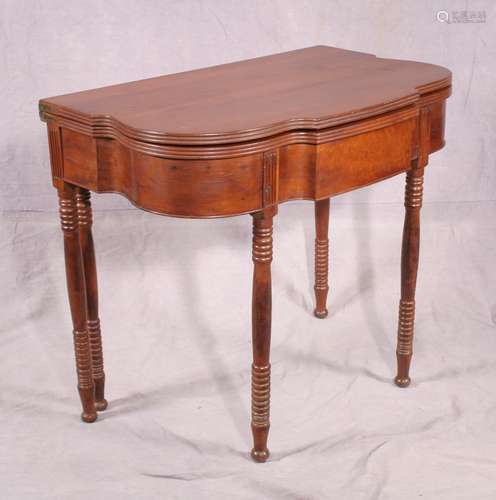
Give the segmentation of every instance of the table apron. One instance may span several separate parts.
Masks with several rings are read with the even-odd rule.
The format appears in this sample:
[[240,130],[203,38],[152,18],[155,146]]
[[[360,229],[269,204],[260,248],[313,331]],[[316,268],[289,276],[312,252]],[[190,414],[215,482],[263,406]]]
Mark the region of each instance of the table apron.
[[[97,192],[113,192],[122,194],[138,207],[156,213],[173,216],[197,218],[222,217],[256,212],[269,206],[295,199],[322,199],[365,186],[409,170],[419,151],[418,137],[419,113],[403,114],[405,118],[391,120],[379,128],[365,127],[357,134],[328,132],[328,142],[286,144],[266,151],[229,158],[188,159],[159,157],[132,149],[115,138],[95,137],[61,125],[55,120],[48,120],[49,141],[54,185],[60,180]],[[430,103],[422,109],[427,112],[430,122],[429,153],[444,146],[444,126],[445,100]]]

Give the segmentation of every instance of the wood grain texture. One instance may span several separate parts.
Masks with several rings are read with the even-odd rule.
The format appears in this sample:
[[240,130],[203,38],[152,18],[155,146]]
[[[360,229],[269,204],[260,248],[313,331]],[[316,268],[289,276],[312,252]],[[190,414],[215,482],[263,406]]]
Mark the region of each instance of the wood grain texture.
[[418,109],[428,106],[433,108],[448,97],[451,91],[451,87],[447,87],[418,98],[413,104],[391,111],[385,106],[382,114],[362,118],[357,114],[354,121],[336,124],[324,129],[315,130],[309,129],[295,129],[264,138],[243,142],[208,145],[184,144],[176,145],[142,141],[122,134],[114,130],[94,128],[84,122],[72,120],[64,117],[48,114],[43,115],[46,122],[55,121],[62,128],[95,138],[113,139],[130,150],[157,157],[181,159],[215,159],[230,158],[262,152],[292,144],[321,144],[385,127],[407,118],[418,114]]
[[377,58],[372,55],[324,46],[318,46],[229,64],[45,99],[40,102],[43,116],[55,116],[84,124],[99,134],[120,135],[142,142],[161,144],[194,145],[238,143],[268,137],[294,130],[319,130],[401,108],[416,102],[420,96],[451,86],[451,73],[445,68],[422,63]]
[[270,422],[270,366],[272,225],[280,203],[301,198],[315,201],[315,272],[316,316],[327,315],[329,198],[406,172],[405,213],[403,236],[396,384],[403,387],[410,383],[409,370],[413,343],[416,280],[418,265],[423,172],[430,154],[444,147],[446,100],[451,92],[451,73],[445,68],[416,62],[377,58],[373,55],[320,46],[225,65],[45,99],[39,102],[40,118],[47,122],[53,184],[59,192],[69,298],[73,322],[77,374],[84,421],[95,421],[98,411],[106,407],[95,257],[91,228],[92,217],[89,191],[121,193],[136,206],[158,214],[192,218],[223,217],[250,213],[253,218],[253,255],[252,336],[253,343],[251,424],[253,439],[252,459],[263,463],[269,456],[267,445]]
[[393,176],[409,169],[413,152],[413,139],[417,123],[417,119],[411,118],[381,129],[365,132],[358,136],[350,137],[326,144],[319,145],[317,150],[316,181],[316,189],[315,198],[320,199],[349,191]]
[[215,217],[247,213],[260,209],[263,205],[263,160],[261,154],[251,155],[239,158],[216,160],[177,160],[158,158],[130,151],[113,141],[97,140],[97,150],[99,162],[98,181],[97,185],[85,186],[100,192],[116,192],[123,194],[137,206],[152,212],[183,217]]
[[62,128],[61,133],[64,161],[64,179],[68,182],[84,187],[93,188],[98,184],[99,168],[97,157],[97,143],[95,139],[89,136],[75,132],[69,129]]
[[98,192],[114,192],[124,195],[135,205],[151,212],[174,216],[199,218],[238,215],[260,210],[269,205],[297,199],[322,199],[352,190],[407,171],[418,152],[418,110],[410,108],[380,117],[370,118],[368,122],[343,125],[341,129],[355,128],[356,136],[337,129],[322,132],[333,138],[330,142],[316,145],[300,144],[290,145],[260,153],[219,159],[174,159],[157,157],[134,151],[114,140],[93,138],[70,130],[62,129],[62,148],[64,152],[64,181]]
[[444,145],[445,100],[451,92],[451,73],[444,68],[414,62],[378,59],[373,56],[329,47],[315,47],[218,67],[46,99],[40,102],[41,116],[49,124],[51,144],[59,140],[59,146],[51,146],[53,177],[96,192],[114,192],[124,195],[136,206],[155,213],[183,217],[217,217],[243,214],[261,210],[267,206],[296,199],[324,199],[407,171],[419,148],[416,132],[420,109],[429,108],[432,125],[431,149],[436,150]]

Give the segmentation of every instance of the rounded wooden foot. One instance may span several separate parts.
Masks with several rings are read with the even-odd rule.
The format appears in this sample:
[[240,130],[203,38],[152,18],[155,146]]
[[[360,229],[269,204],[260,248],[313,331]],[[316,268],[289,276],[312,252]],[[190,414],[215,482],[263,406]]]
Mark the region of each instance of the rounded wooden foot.
[[108,405],[108,403],[106,399],[102,399],[104,400],[96,401],[95,404],[95,409],[98,411],[103,411],[107,409]]
[[[96,408],[94,396],[94,386],[88,386],[86,387],[78,387],[78,391],[80,396],[83,411],[81,415],[82,422],[90,423],[94,422],[97,418]],[[85,379],[87,378],[88,369],[84,370],[79,370],[79,378],[82,379],[81,373],[85,377],[84,380],[85,384],[89,382]],[[78,357],[78,350],[76,350],[76,354]]]
[[97,413],[87,413],[83,412],[81,415],[81,420],[86,423],[92,423],[96,421],[97,419]]
[[322,310],[318,310],[317,308],[315,309],[314,310],[314,314],[316,318],[322,319],[326,318],[328,315],[328,310],[326,309]]
[[261,463],[265,462],[268,458],[270,454],[268,449],[260,450],[256,450],[254,447],[251,452],[251,456],[254,461]]
[[411,381],[410,377],[403,378],[396,376],[394,380],[395,384],[399,387],[404,388],[408,387],[410,385]]

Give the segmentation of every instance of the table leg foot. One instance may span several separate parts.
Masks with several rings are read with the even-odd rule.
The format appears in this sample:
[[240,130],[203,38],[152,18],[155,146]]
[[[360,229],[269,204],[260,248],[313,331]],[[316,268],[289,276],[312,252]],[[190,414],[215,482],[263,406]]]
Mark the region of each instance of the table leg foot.
[[254,447],[251,452],[251,456],[254,461],[260,463],[266,462],[270,454],[269,450],[268,449],[260,450],[256,450]]
[[318,310],[316,307],[314,310],[314,316],[320,319],[323,319],[327,317],[328,316],[328,312],[327,308],[326,308],[322,310]]
[[95,406],[98,411],[104,411],[108,407],[108,403],[104,396],[105,380],[104,374],[101,378],[94,379],[95,389]]
[[405,388],[409,386],[411,382],[411,381],[410,377],[400,378],[402,377],[396,376],[394,380],[395,384],[399,387],[401,388]]
[[81,419],[83,422],[90,423],[94,422],[97,418],[96,406],[94,400],[94,388],[92,387],[83,388],[79,387],[78,390],[83,408],[83,412],[81,414]]
[[102,399],[104,400],[96,401],[95,403],[95,407],[97,411],[103,411],[107,409],[108,405],[108,403],[106,399]]
[[87,413],[83,412],[82,414],[81,412],[81,420],[86,423],[92,423],[96,421],[98,416],[96,412],[94,413]]

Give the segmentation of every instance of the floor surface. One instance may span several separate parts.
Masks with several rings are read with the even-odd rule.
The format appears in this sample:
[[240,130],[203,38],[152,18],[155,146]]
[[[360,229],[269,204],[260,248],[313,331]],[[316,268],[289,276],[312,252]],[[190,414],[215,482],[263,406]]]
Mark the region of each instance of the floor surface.
[[0,225],[0,342],[2,358],[0,365],[0,497],[5,500],[44,499],[84,500],[143,499],[437,499],[495,500],[496,488],[496,203],[426,204],[422,212],[421,260],[417,292],[417,315],[411,388],[401,389],[393,386],[403,205],[331,205],[331,287],[327,320],[313,318],[313,205],[305,202],[281,206],[274,231],[272,362],[271,459],[265,464],[254,464],[249,457],[251,442],[249,409],[251,348],[251,217],[192,221],[160,217],[134,210],[96,213],[94,230],[100,286],[100,302],[109,407],[94,424],[82,424],[76,388],[70,318],[66,295],[61,237],[56,213],[3,213]]

